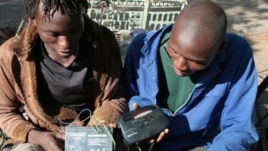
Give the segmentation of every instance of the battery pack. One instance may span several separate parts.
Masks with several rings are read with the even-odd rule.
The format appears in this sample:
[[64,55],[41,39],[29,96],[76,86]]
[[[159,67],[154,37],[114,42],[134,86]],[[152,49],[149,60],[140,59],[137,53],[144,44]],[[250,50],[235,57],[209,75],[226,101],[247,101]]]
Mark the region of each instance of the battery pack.
[[65,130],[65,151],[113,151],[113,129],[109,127],[82,127],[77,127],[67,126]]

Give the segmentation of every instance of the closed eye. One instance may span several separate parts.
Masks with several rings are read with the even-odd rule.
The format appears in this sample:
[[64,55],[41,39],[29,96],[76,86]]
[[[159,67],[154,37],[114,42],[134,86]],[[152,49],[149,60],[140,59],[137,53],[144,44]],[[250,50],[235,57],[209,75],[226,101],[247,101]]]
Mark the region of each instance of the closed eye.
[[181,57],[185,60],[198,64],[202,65],[206,64],[206,61],[198,60],[196,60],[189,58],[181,56],[177,51],[174,50],[176,49],[174,49],[167,44],[165,46],[168,54],[170,58],[174,58]]

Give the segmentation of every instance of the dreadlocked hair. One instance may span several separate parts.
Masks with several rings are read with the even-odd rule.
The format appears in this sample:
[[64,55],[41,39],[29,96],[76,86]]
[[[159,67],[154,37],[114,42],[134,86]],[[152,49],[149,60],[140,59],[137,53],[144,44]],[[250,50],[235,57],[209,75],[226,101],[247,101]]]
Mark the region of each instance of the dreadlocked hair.
[[26,19],[34,18],[36,11],[39,6],[40,2],[44,5],[43,6],[42,8],[44,12],[45,18],[51,19],[56,11],[59,10],[64,14],[65,13],[69,14],[73,13],[77,13],[83,11],[84,11],[86,14],[89,6],[88,0],[22,0],[24,1],[25,9],[25,13],[24,18]]

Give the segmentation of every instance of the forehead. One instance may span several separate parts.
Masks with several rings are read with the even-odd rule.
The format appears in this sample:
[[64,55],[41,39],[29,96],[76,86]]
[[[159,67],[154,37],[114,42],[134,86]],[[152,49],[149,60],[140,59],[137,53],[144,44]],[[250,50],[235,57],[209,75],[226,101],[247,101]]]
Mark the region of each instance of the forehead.
[[182,28],[179,26],[174,25],[173,30],[172,28],[171,36],[169,42],[169,47],[176,53],[185,58],[202,62],[210,58],[215,53],[217,48],[216,47],[217,45],[214,38],[208,33],[195,31],[195,29],[190,30],[185,28]]
[[68,18],[70,18],[74,19],[80,16],[82,16],[83,12],[82,14],[83,11],[81,10],[77,12],[71,11],[72,10],[68,9],[68,6],[64,6],[56,5],[49,4],[52,6],[48,6],[44,5],[40,0],[40,2],[36,10],[35,17],[36,18],[41,18],[45,20],[53,20],[55,18],[62,16],[68,16]]
[[66,14],[62,14],[60,11],[56,11],[53,16],[49,19],[44,17],[44,14],[42,10],[39,10],[39,13],[36,13],[36,19],[35,19],[38,31],[41,33],[42,32],[59,33],[63,34],[72,33],[75,31],[77,33],[84,30],[84,21],[83,17],[81,13],[80,14],[78,13],[70,15]]
[[186,48],[191,47],[211,48],[216,42],[215,43],[215,39],[213,36],[210,32],[200,32],[195,29],[189,30],[190,29],[180,28],[178,27],[177,29],[176,27],[172,29],[171,36],[172,41],[177,44],[181,46],[179,47],[184,47]]

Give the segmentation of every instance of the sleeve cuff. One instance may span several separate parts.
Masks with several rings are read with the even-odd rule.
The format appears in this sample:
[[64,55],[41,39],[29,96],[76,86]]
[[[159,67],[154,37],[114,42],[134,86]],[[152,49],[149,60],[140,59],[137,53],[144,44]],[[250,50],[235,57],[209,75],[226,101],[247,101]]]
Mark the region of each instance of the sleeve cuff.
[[24,124],[20,124],[14,131],[12,135],[12,140],[13,140],[19,143],[23,143],[27,142],[27,137],[30,130],[35,129],[37,129],[30,123],[22,123]]

